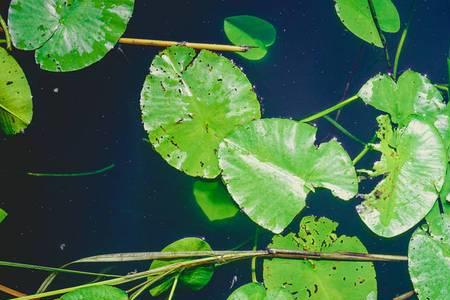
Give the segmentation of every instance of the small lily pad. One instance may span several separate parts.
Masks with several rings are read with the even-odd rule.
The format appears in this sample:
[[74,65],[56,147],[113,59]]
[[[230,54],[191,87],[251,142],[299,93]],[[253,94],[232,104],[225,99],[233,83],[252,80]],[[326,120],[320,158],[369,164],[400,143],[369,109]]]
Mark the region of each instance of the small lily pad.
[[240,287],[233,292],[226,300],[293,300],[294,298],[286,289],[282,288],[278,288],[266,290],[263,285],[256,283],[249,283]]
[[280,233],[305,206],[305,201],[308,193],[316,188],[327,188],[337,197],[346,200],[351,199],[357,192],[357,183],[356,174],[350,158],[347,153],[336,140],[332,140],[317,147],[314,143],[315,139],[316,128],[307,124],[285,119],[264,119],[254,121],[238,128],[221,143],[218,154],[220,166],[223,170],[222,177],[233,199],[254,222],[275,233]]
[[26,127],[31,123],[32,117],[32,97],[30,87],[23,71],[19,64],[16,61],[5,49],[0,47],[0,127],[3,132],[8,135],[12,135],[23,132]]
[[44,70],[65,72],[81,69],[94,63],[101,59],[112,49],[124,32],[133,12],[134,0],[118,0],[112,1],[102,0],[12,0],[9,9],[9,26],[13,43],[18,48],[24,50],[36,50],[35,54],[36,60]]
[[[370,262],[352,262],[317,260],[295,260],[275,258],[271,260],[264,260],[264,283],[268,289],[284,288],[294,295],[294,299],[310,299],[325,300],[348,299],[377,299],[377,285],[374,265]],[[335,233],[338,224],[327,218],[317,218],[313,216],[307,216],[302,219],[298,234],[290,233],[284,236],[274,236],[272,242],[268,247],[275,249],[286,249],[319,252],[348,252],[367,253],[367,249],[357,237],[339,236]]]
[[273,45],[276,39],[276,29],[272,24],[258,17],[246,15],[242,15],[240,16],[235,16],[229,17],[224,20],[224,30],[227,37],[233,44],[241,46],[251,46],[256,47],[250,49],[246,52],[236,52],[240,55],[249,60],[261,60],[268,52],[267,48]]
[[222,139],[237,127],[254,119],[260,118],[260,106],[251,84],[243,72],[228,59],[208,51],[202,51],[198,54],[191,48],[177,46],[166,49],[154,58],[141,94],[141,107],[144,126],[149,135],[150,141],[157,152],[172,166],[192,176],[198,176],[208,178],[216,178],[220,173],[217,156],[217,149]]
[[4,210],[0,208],[0,223],[4,221],[6,218],[8,214]]
[[[212,277],[215,269],[211,266],[205,266],[185,270],[179,275],[178,280],[179,285],[189,288],[195,291],[198,291],[208,284]],[[162,252],[198,251],[212,251],[212,250],[208,243],[201,239],[192,237],[190,238],[184,238],[176,241],[170,244],[163,249]],[[149,292],[155,297],[167,291],[173,284],[176,275],[173,275],[166,278],[158,285],[154,287]],[[172,260],[156,260],[152,262],[150,269],[154,269],[166,266],[172,264],[190,260],[191,259],[174,259]]]
[[109,286],[91,286],[93,287],[88,287],[75,290],[66,294],[61,297],[61,300],[127,300],[128,298],[127,293],[117,288]]

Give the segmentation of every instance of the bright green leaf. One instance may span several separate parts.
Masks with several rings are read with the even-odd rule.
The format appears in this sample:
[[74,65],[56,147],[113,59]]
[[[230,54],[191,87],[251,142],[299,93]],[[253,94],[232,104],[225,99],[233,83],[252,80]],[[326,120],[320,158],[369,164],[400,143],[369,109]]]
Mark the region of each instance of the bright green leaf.
[[[325,300],[356,299],[377,300],[377,289],[376,276],[373,263],[369,262],[352,262],[317,260],[303,260],[273,259],[264,261],[264,283],[268,289],[284,287],[293,294],[295,299],[310,299]],[[284,236],[275,236],[268,248],[326,252],[348,252],[367,253],[367,250],[357,237],[337,236],[335,232],[338,224],[326,218],[317,218],[313,216],[303,217],[298,234],[290,233]]]
[[[204,266],[185,270],[179,275],[178,284],[196,291],[201,289],[208,284],[212,277],[215,269],[211,266]],[[201,239],[197,238],[184,238],[170,244],[163,249],[162,252],[198,251],[210,251],[212,250],[208,243]],[[157,296],[169,289],[173,284],[176,274],[165,279],[158,285],[152,288],[150,291],[153,296]],[[150,269],[154,269],[166,266],[172,264],[190,260],[191,259],[175,259],[173,260],[156,260],[152,262]]]
[[[371,13],[369,2],[366,0],[336,0],[335,8],[338,16],[347,29],[360,38],[367,42],[379,47],[383,47],[383,45]],[[400,18],[397,9],[391,0],[373,0],[373,4],[378,21],[381,30],[392,33],[397,32],[400,28]]]
[[267,48],[272,45],[273,45],[276,39],[276,30],[272,24],[258,17],[246,15],[242,15],[240,16],[235,16],[229,17],[224,20],[224,30],[227,37],[233,44],[243,46],[252,46],[257,47],[251,49],[246,52],[236,52],[245,58],[252,60],[258,60],[263,58],[267,53]]
[[127,300],[128,298],[127,294],[123,291],[117,288],[109,286],[93,286],[79,289],[68,293],[62,296],[60,300]]
[[440,191],[440,198],[442,202],[445,202],[450,203],[450,164],[448,165],[447,166],[447,170],[445,180],[443,185]]
[[176,46],[166,49],[154,58],[148,75],[145,81],[141,96],[141,107],[144,126],[149,134],[149,138],[156,151],[172,166],[192,176],[199,176],[207,178],[214,178],[220,174],[217,156],[217,149],[222,139],[238,126],[260,117],[260,106],[251,84],[243,72],[228,59],[208,51],[202,51],[197,55],[195,51],[189,48]]
[[374,148],[382,153],[381,160],[374,164],[374,171],[369,173],[372,177],[381,175],[385,176],[370,193],[364,196],[364,201],[357,208],[358,213],[366,225],[376,234],[385,237],[392,237],[407,231],[423,219],[433,206],[438,196],[438,191],[442,188],[446,170],[447,160],[445,148],[437,130],[432,125],[417,119],[412,119],[406,127],[393,131],[388,116],[384,115],[377,118],[380,128],[377,133],[380,143]]
[[35,56],[42,69],[50,71],[72,71],[84,68],[100,60],[112,49],[124,32],[133,11],[134,0],[31,0],[13,0],[10,5],[9,12],[9,25],[13,43],[17,48],[25,50],[36,50]]
[[4,210],[0,208],[0,223],[4,221],[6,218],[8,214]]
[[219,164],[223,171],[222,176],[232,197],[249,217],[259,225],[276,233],[280,233],[305,206],[305,200],[309,192],[320,187],[330,189],[335,196],[345,200],[352,198],[357,192],[357,179],[351,160],[346,152],[336,140],[332,140],[317,147],[314,143],[315,139],[316,128],[307,124],[285,119],[264,119],[252,122],[239,128],[230,135],[224,139],[219,149]]
[[240,287],[233,292],[226,300],[294,300],[293,296],[284,288],[278,288],[266,290],[263,285],[256,283],[249,283]]
[[222,183],[218,181],[209,182],[201,181],[195,181],[193,188],[193,193],[196,201],[204,213],[210,221],[214,221],[221,220],[233,217],[238,213],[239,209],[235,204]]
[[10,135],[16,134],[22,132],[30,123],[32,119],[32,96],[28,82],[22,69],[16,61],[5,49],[0,47],[0,115],[0,127],[5,134]]

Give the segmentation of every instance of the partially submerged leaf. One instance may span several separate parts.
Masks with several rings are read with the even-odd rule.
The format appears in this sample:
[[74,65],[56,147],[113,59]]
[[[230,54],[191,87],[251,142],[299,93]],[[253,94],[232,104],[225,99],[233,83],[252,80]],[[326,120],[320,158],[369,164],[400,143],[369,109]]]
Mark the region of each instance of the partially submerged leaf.
[[233,201],[223,184],[219,181],[208,182],[204,181],[195,181],[193,188],[193,193],[196,201],[204,213],[210,221],[214,221],[226,219],[234,217],[238,213],[239,209]]
[[22,69],[16,61],[5,49],[0,47],[0,115],[0,127],[3,132],[8,135],[12,135],[22,132],[30,123],[32,119],[32,96],[28,82]]
[[193,49],[177,46],[166,49],[154,58],[141,94],[141,107],[144,126],[155,149],[170,165],[192,176],[199,176],[207,178],[215,178],[220,172],[218,165],[217,152],[218,147],[223,138],[238,126],[260,117],[260,106],[251,84],[243,72],[228,59],[208,51],[202,51],[197,55]]
[[84,68],[96,62],[102,58],[112,49],[124,32],[133,11],[134,0],[118,0],[112,1],[100,0],[12,0],[9,9],[9,26],[13,43],[18,48],[24,50],[36,50],[35,56],[42,69],[50,71],[72,71]]
[[256,283],[249,283],[240,287],[234,291],[226,300],[292,300],[295,298],[284,288],[278,288],[266,290],[263,285]]
[[447,163],[445,148],[437,130],[427,122],[416,119],[412,119],[406,127],[393,131],[388,117],[384,115],[377,118],[380,124],[380,128],[377,134],[380,140],[379,144],[374,148],[382,153],[381,161],[375,163],[373,172],[368,173],[372,176],[378,176],[383,175],[384,177],[370,193],[364,196],[364,201],[357,208],[358,213],[366,225],[376,234],[385,237],[392,237],[407,231],[423,219],[433,206],[438,196],[438,192],[443,185]]
[[[370,299],[375,300],[377,296],[377,289],[376,276],[373,263],[369,262],[352,262],[317,260],[301,260],[277,259],[264,260],[264,283],[268,289],[284,287],[294,295],[294,299],[310,299],[325,300],[348,299]],[[290,233],[284,236],[275,236],[268,248],[324,252],[348,252],[367,253],[367,250],[357,237],[337,236],[335,232],[338,224],[326,218],[317,218],[313,216],[303,217],[298,234]]]
[[109,286],[91,286],[93,287],[88,287],[75,290],[66,294],[61,297],[61,300],[127,300],[128,298],[127,293],[117,288]]
[[318,147],[314,144],[315,140],[316,128],[307,124],[285,119],[263,119],[252,122],[237,129],[222,142],[219,149],[219,163],[223,171],[222,175],[229,191],[235,201],[252,220],[261,226],[276,233],[280,233],[305,206],[305,200],[309,192],[320,187],[330,189],[335,196],[345,200],[351,199],[357,192],[357,182],[355,170],[347,153],[335,139],[323,144]]
[[[368,0],[336,0],[335,8],[338,16],[347,29],[360,38],[367,42],[379,47],[383,47],[383,45],[371,12]],[[397,9],[391,0],[373,0],[374,9],[381,30],[386,32],[395,33],[400,29],[400,18]]]
[[4,221],[6,218],[8,214],[4,210],[0,208],[0,223]]
[[267,48],[274,44],[276,37],[276,30],[272,24],[258,17],[246,15],[239,16],[233,16],[224,19],[224,30],[227,37],[233,44],[243,46],[252,46],[257,48],[250,48],[247,52],[236,52],[245,58],[252,60],[258,60],[263,58],[267,53]]
[[[178,278],[178,284],[196,291],[201,289],[208,284],[212,277],[215,269],[211,266],[203,266],[201,267],[193,268],[182,271]],[[184,238],[176,241],[170,244],[163,249],[162,252],[198,251],[210,251],[212,250],[208,243],[201,239],[192,237],[190,238]],[[154,287],[150,291],[153,296],[158,296],[170,288],[175,280],[175,274],[162,280],[160,284]],[[161,260],[156,260],[152,262],[150,269],[154,269],[166,266],[172,264],[190,260],[189,258],[185,259]]]

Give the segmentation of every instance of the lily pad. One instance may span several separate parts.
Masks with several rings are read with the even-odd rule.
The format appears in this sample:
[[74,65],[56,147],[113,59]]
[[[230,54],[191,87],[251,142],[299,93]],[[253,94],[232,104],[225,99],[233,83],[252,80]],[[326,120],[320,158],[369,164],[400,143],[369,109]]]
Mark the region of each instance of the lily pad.
[[377,117],[380,127],[377,133],[380,142],[374,148],[382,153],[381,160],[374,164],[374,171],[368,172],[371,177],[383,175],[384,177],[369,194],[364,195],[364,200],[357,208],[358,213],[366,225],[376,234],[385,237],[391,237],[396,236],[410,229],[424,218],[434,205],[444,181],[447,163],[445,148],[437,130],[433,126],[422,120],[414,119],[404,128],[393,131],[388,115]]
[[447,170],[445,180],[441,190],[440,191],[440,198],[442,202],[445,202],[450,203],[450,164],[448,165],[447,166]]
[[124,32],[133,11],[134,0],[117,0],[113,1],[99,0],[12,0],[9,9],[9,26],[13,43],[18,48],[24,50],[36,50],[35,56],[42,69],[50,71],[72,71],[84,68],[100,60],[112,49]]
[[268,52],[267,48],[273,45],[276,39],[276,29],[272,24],[258,17],[246,15],[242,15],[238,16],[233,16],[224,19],[224,30],[227,37],[233,44],[243,46],[251,46],[256,47],[250,49],[246,52],[236,52],[240,55],[249,60],[258,60],[263,58]]
[[8,214],[4,210],[0,208],[0,223],[4,221],[6,218]]
[[149,134],[149,138],[156,151],[172,166],[192,176],[199,176],[207,178],[214,178],[220,174],[217,156],[217,149],[222,139],[237,127],[254,119],[260,118],[260,106],[251,84],[243,72],[228,59],[208,51],[202,51],[197,55],[194,50],[186,47],[175,46],[165,50],[155,57],[150,68],[150,72],[145,81],[141,96],[142,117],[145,128]]
[[233,292],[226,300],[292,300],[295,298],[286,290],[288,289],[280,288],[266,290],[263,285],[256,283],[249,283],[240,287]]
[[[383,47],[383,45],[370,9],[369,2],[365,0],[336,0],[335,8],[338,16],[346,28],[361,39],[378,47]],[[385,32],[394,33],[400,29],[400,18],[397,9],[391,0],[373,0],[374,10],[381,30]]]
[[93,287],[88,287],[75,290],[66,294],[61,297],[61,300],[127,300],[128,298],[127,293],[117,288],[109,286],[91,286]]
[[[294,295],[294,299],[309,299],[326,300],[349,299],[377,299],[377,285],[374,265],[370,262],[356,262],[313,260],[294,260],[277,258],[270,260],[264,260],[264,283],[268,289],[285,288]],[[339,236],[335,233],[338,224],[327,218],[317,218],[313,216],[307,216],[302,219],[298,234],[290,233],[284,236],[274,236],[269,248],[273,248],[320,252],[348,252],[367,253],[367,249],[357,237]]]
[[317,147],[314,143],[315,139],[316,128],[307,124],[285,119],[265,119],[254,121],[239,128],[223,140],[219,150],[219,164],[223,171],[222,175],[225,183],[234,200],[252,220],[261,226],[275,233],[280,233],[305,206],[305,201],[308,193],[316,188],[327,188],[337,197],[346,200],[351,199],[357,192],[357,183],[356,174],[350,158],[347,153],[336,140],[332,140]]
[[0,48],[0,103],[0,127],[3,132],[8,135],[16,134],[24,131],[24,130],[30,123],[32,119],[32,96],[28,82],[22,69],[16,61],[4,48]]
[[193,193],[196,201],[199,206],[210,221],[215,221],[222,220],[234,217],[239,211],[239,209],[233,201],[231,197],[222,183],[218,181],[209,182],[201,181],[195,181],[193,188]]
[[[196,291],[201,289],[208,284],[212,277],[215,269],[211,266],[205,266],[186,270],[181,273],[178,278],[178,284]],[[162,252],[198,251],[210,251],[212,250],[209,244],[201,239],[192,237],[190,238],[184,238],[176,241],[170,244],[163,249]],[[150,293],[155,297],[168,290],[173,284],[176,275],[172,275],[164,279],[161,283],[150,290]],[[152,262],[150,269],[154,269],[166,266],[172,264],[190,260],[189,258],[185,259],[161,260],[156,260]]]

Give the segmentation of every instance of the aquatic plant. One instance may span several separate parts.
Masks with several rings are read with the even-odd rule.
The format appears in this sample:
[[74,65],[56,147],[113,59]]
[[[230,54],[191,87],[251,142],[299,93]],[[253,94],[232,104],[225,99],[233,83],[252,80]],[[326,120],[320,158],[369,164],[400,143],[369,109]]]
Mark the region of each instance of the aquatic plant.
[[[417,294],[419,299],[446,299],[450,293],[450,255],[450,172],[448,168],[450,156],[450,110],[445,100],[449,84],[433,84],[425,75],[409,70],[398,76],[398,66],[409,23],[403,29],[392,64],[384,34],[400,31],[400,16],[391,0],[335,0],[336,13],[346,28],[363,40],[384,49],[387,62],[394,72],[379,74],[368,80],[356,94],[324,110],[297,121],[286,119],[261,119],[260,105],[252,85],[243,71],[230,60],[209,50],[238,51],[243,58],[254,60],[263,58],[276,39],[276,30],[269,22],[253,16],[235,16],[224,19],[224,31],[233,45],[203,44],[121,38],[133,10],[133,0],[48,1],[12,0],[9,12],[9,26],[0,18],[6,49],[0,48],[0,68],[8,71],[0,73],[0,126],[6,134],[18,134],[30,124],[32,115],[31,92],[22,69],[7,51],[14,47],[35,51],[36,60],[42,69],[52,71],[74,71],[98,62],[118,41],[142,45],[170,46],[153,59],[141,93],[142,122],[154,149],[170,165],[188,175],[207,179],[220,178],[225,183],[197,181],[193,188],[196,200],[211,221],[234,217],[239,207],[254,223],[276,234],[265,250],[245,250],[216,251],[203,239],[188,237],[171,243],[159,252],[110,254],[84,258],[58,268],[0,261],[3,266],[51,272],[36,294],[28,295],[0,286],[2,290],[22,300],[59,296],[64,300],[78,299],[91,300],[135,299],[148,290],[153,297],[166,293],[171,300],[180,285],[198,291],[209,283],[217,266],[240,260],[252,259],[252,282],[235,289],[227,299],[377,299],[376,275],[373,261],[407,262],[414,291],[406,293],[401,299]],[[363,223],[376,235],[390,239],[416,227],[409,243],[408,256],[369,254],[359,238],[336,234],[338,223],[324,217],[304,216],[300,222],[298,233],[283,232],[319,188],[328,189],[336,197],[346,201],[352,200],[358,192],[358,185],[365,177],[382,177],[371,192],[362,196],[363,201],[354,207]],[[328,115],[360,100],[385,114],[377,117],[379,128],[369,144],[362,141]],[[307,123],[323,117],[343,133],[365,147],[353,160],[336,139],[315,145],[317,127]],[[122,275],[90,272],[71,269],[74,264],[152,261],[148,270]],[[48,289],[59,273],[99,277],[97,281],[55,290]],[[369,151],[377,152],[380,158],[371,169],[354,169]],[[37,176],[78,176],[95,175],[111,169],[112,165],[96,171],[79,173],[28,173]],[[263,282],[258,284],[256,259],[263,259]],[[80,17],[89,21],[83,29],[75,20]],[[126,292],[116,287],[131,283],[136,284]],[[7,213],[0,209],[0,223]],[[450,57],[447,66],[450,75]]]

